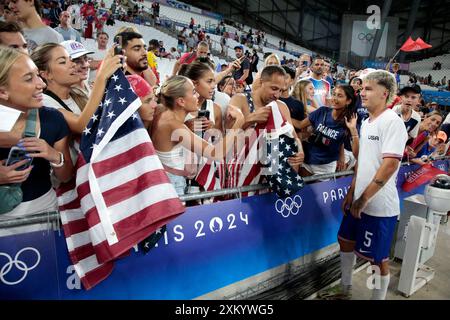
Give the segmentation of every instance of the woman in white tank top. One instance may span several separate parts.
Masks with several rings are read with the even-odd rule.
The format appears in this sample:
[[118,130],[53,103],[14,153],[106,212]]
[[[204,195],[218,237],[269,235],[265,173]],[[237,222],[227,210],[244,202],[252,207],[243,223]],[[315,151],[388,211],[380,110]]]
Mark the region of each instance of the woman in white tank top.
[[234,107],[230,106],[227,111],[227,117],[234,122],[232,128],[225,137],[220,136],[213,145],[192,132],[185,123],[185,119],[187,115],[198,111],[198,96],[193,83],[190,79],[180,75],[169,78],[162,86],[159,95],[160,102],[164,105],[166,109],[154,118],[151,130],[151,136],[153,143],[162,163],[166,170],[171,181],[179,194],[184,194],[184,190],[186,183],[185,178],[194,174],[191,169],[193,164],[184,156],[190,153],[213,160],[222,160],[233,145],[234,139],[238,133],[244,122],[244,117],[241,111]]
[[[213,96],[216,84],[212,67],[206,62],[196,61],[188,65],[183,65],[178,74],[188,78],[193,82],[194,88],[198,95],[198,110],[188,113],[185,119],[186,126],[201,136],[201,132],[210,129],[216,129],[223,133],[221,107],[212,101]],[[202,121],[193,121],[198,118]],[[206,112],[206,116],[201,116],[205,114]],[[199,115],[199,109],[200,111],[200,118]]]

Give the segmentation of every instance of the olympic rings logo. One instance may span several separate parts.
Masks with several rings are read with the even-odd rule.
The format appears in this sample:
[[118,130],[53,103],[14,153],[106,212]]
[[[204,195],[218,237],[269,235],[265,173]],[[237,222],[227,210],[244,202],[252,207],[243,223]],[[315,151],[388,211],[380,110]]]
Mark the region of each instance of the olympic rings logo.
[[374,35],[370,33],[365,34],[363,33],[359,33],[357,37],[358,37],[358,39],[362,41],[365,40],[368,42],[370,42],[374,39]]
[[[27,247],[22,249],[15,255],[14,259],[6,253],[0,252],[0,256],[7,257],[8,261],[0,270],[0,281],[7,285],[14,285],[18,284],[24,280],[27,276],[28,272],[36,268],[40,261],[41,257],[39,251],[36,249],[31,247]],[[19,256],[26,251],[30,251],[36,253],[36,262],[32,266],[28,266],[25,262],[19,259]],[[16,281],[12,282],[5,279],[5,277],[12,269],[14,265],[18,270],[23,272],[23,276]]]
[[293,198],[289,197],[283,200],[284,199],[278,199],[275,203],[275,207],[276,211],[282,215],[282,217],[287,218],[292,214],[293,215],[297,215],[302,205],[302,199],[299,195],[295,195]]

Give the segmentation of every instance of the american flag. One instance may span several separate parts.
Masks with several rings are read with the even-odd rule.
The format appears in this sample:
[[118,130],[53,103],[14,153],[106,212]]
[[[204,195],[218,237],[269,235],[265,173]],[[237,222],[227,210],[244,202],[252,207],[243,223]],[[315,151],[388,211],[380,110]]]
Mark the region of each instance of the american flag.
[[[283,197],[296,192],[299,188],[303,187],[303,180],[289,165],[286,159],[296,153],[297,146],[295,140],[292,135],[293,127],[285,120],[280,111],[276,102],[273,102],[269,105],[272,111],[266,123],[257,125],[254,129],[247,129],[245,133],[241,137],[240,146],[236,146],[237,152],[233,157],[228,157],[221,162],[215,161],[208,161],[202,166],[196,179],[207,190],[215,190],[223,188],[232,188],[262,183],[266,175],[272,188],[279,196]],[[246,196],[259,193],[257,192],[245,192],[241,195]],[[283,149],[284,154],[278,151],[279,146]],[[280,177],[284,178],[288,177],[292,178],[280,181]],[[290,185],[291,180],[297,183]]]
[[271,158],[278,156],[278,163],[274,162],[268,169],[269,173],[274,173],[266,177],[272,190],[280,197],[284,198],[294,194],[304,186],[303,178],[292,168],[288,162],[288,158],[297,153],[297,144],[294,138],[293,138],[285,134],[276,139],[268,141],[268,150],[271,151],[267,156]]
[[159,159],[156,154],[149,136],[137,112],[141,102],[132,89],[122,71],[118,70],[109,80],[104,96],[97,110],[82,133],[78,158],[76,165],[76,181],[62,186],[58,191],[58,203],[69,253],[72,263],[85,288],[90,289],[106,278],[112,271],[115,259],[128,253],[131,248],[165,225],[185,210],[167,176]]

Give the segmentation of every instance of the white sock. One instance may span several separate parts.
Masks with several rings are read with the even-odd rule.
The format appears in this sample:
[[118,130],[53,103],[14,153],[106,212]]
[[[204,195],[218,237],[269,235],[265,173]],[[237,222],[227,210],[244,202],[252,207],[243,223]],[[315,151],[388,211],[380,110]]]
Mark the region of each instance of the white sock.
[[356,262],[356,257],[354,253],[352,252],[346,252],[340,251],[340,258],[341,262],[340,266],[341,272],[341,283],[343,291],[347,293],[351,288],[352,282],[352,276],[353,268]]
[[380,276],[380,289],[374,288],[372,294],[372,300],[385,300],[390,280],[390,274],[384,276]]

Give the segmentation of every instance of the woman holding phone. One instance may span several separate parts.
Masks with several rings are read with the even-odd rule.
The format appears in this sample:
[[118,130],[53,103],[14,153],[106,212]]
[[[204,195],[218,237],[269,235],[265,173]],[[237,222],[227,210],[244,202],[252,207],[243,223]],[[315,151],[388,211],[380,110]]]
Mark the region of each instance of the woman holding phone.
[[195,90],[198,95],[198,109],[186,115],[186,119],[185,119],[187,126],[193,130],[203,132],[210,129],[216,129],[223,133],[222,122],[222,112],[220,106],[212,101],[215,88],[214,70],[208,65],[208,62],[201,62],[198,60],[188,65],[183,65],[180,69],[179,74],[188,78],[193,82]]
[[[74,172],[72,162],[65,159],[70,159],[68,141],[69,129],[65,120],[61,113],[53,109],[43,107],[43,91],[46,84],[40,79],[38,69],[29,56],[16,50],[8,48],[0,48],[0,104],[23,112],[10,133],[1,133],[10,137],[1,141],[11,141],[0,146],[0,158],[2,162],[0,180],[1,184],[20,183],[23,194],[23,199],[21,204],[11,211],[2,215],[2,218],[19,217],[44,212],[48,212],[57,210],[56,196],[50,180],[50,172],[53,171],[54,175],[61,181],[69,181]],[[11,166],[5,166],[12,147],[25,151],[25,158]],[[36,136],[23,138],[27,123]],[[32,164],[26,169],[21,172],[15,172],[20,166],[27,165],[32,158]],[[11,229],[3,229],[2,234],[16,232]],[[35,117],[35,123],[31,122]]]
[[227,119],[232,122],[231,129],[226,136],[220,138],[213,144],[193,133],[191,129],[187,127],[185,120],[187,115],[198,112],[199,108],[197,91],[193,82],[186,77],[178,75],[170,78],[162,85],[159,95],[160,103],[164,104],[165,110],[161,113],[156,115],[151,128],[151,137],[157,153],[168,174],[168,176],[179,195],[185,194],[186,178],[196,173],[192,169],[191,163],[186,162],[185,151],[189,151],[199,156],[208,158],[208,159],[221,161],[232,147],[235,138],[244,122],[244,117],[241,111],[235,107],[229,106],[227,110]]

